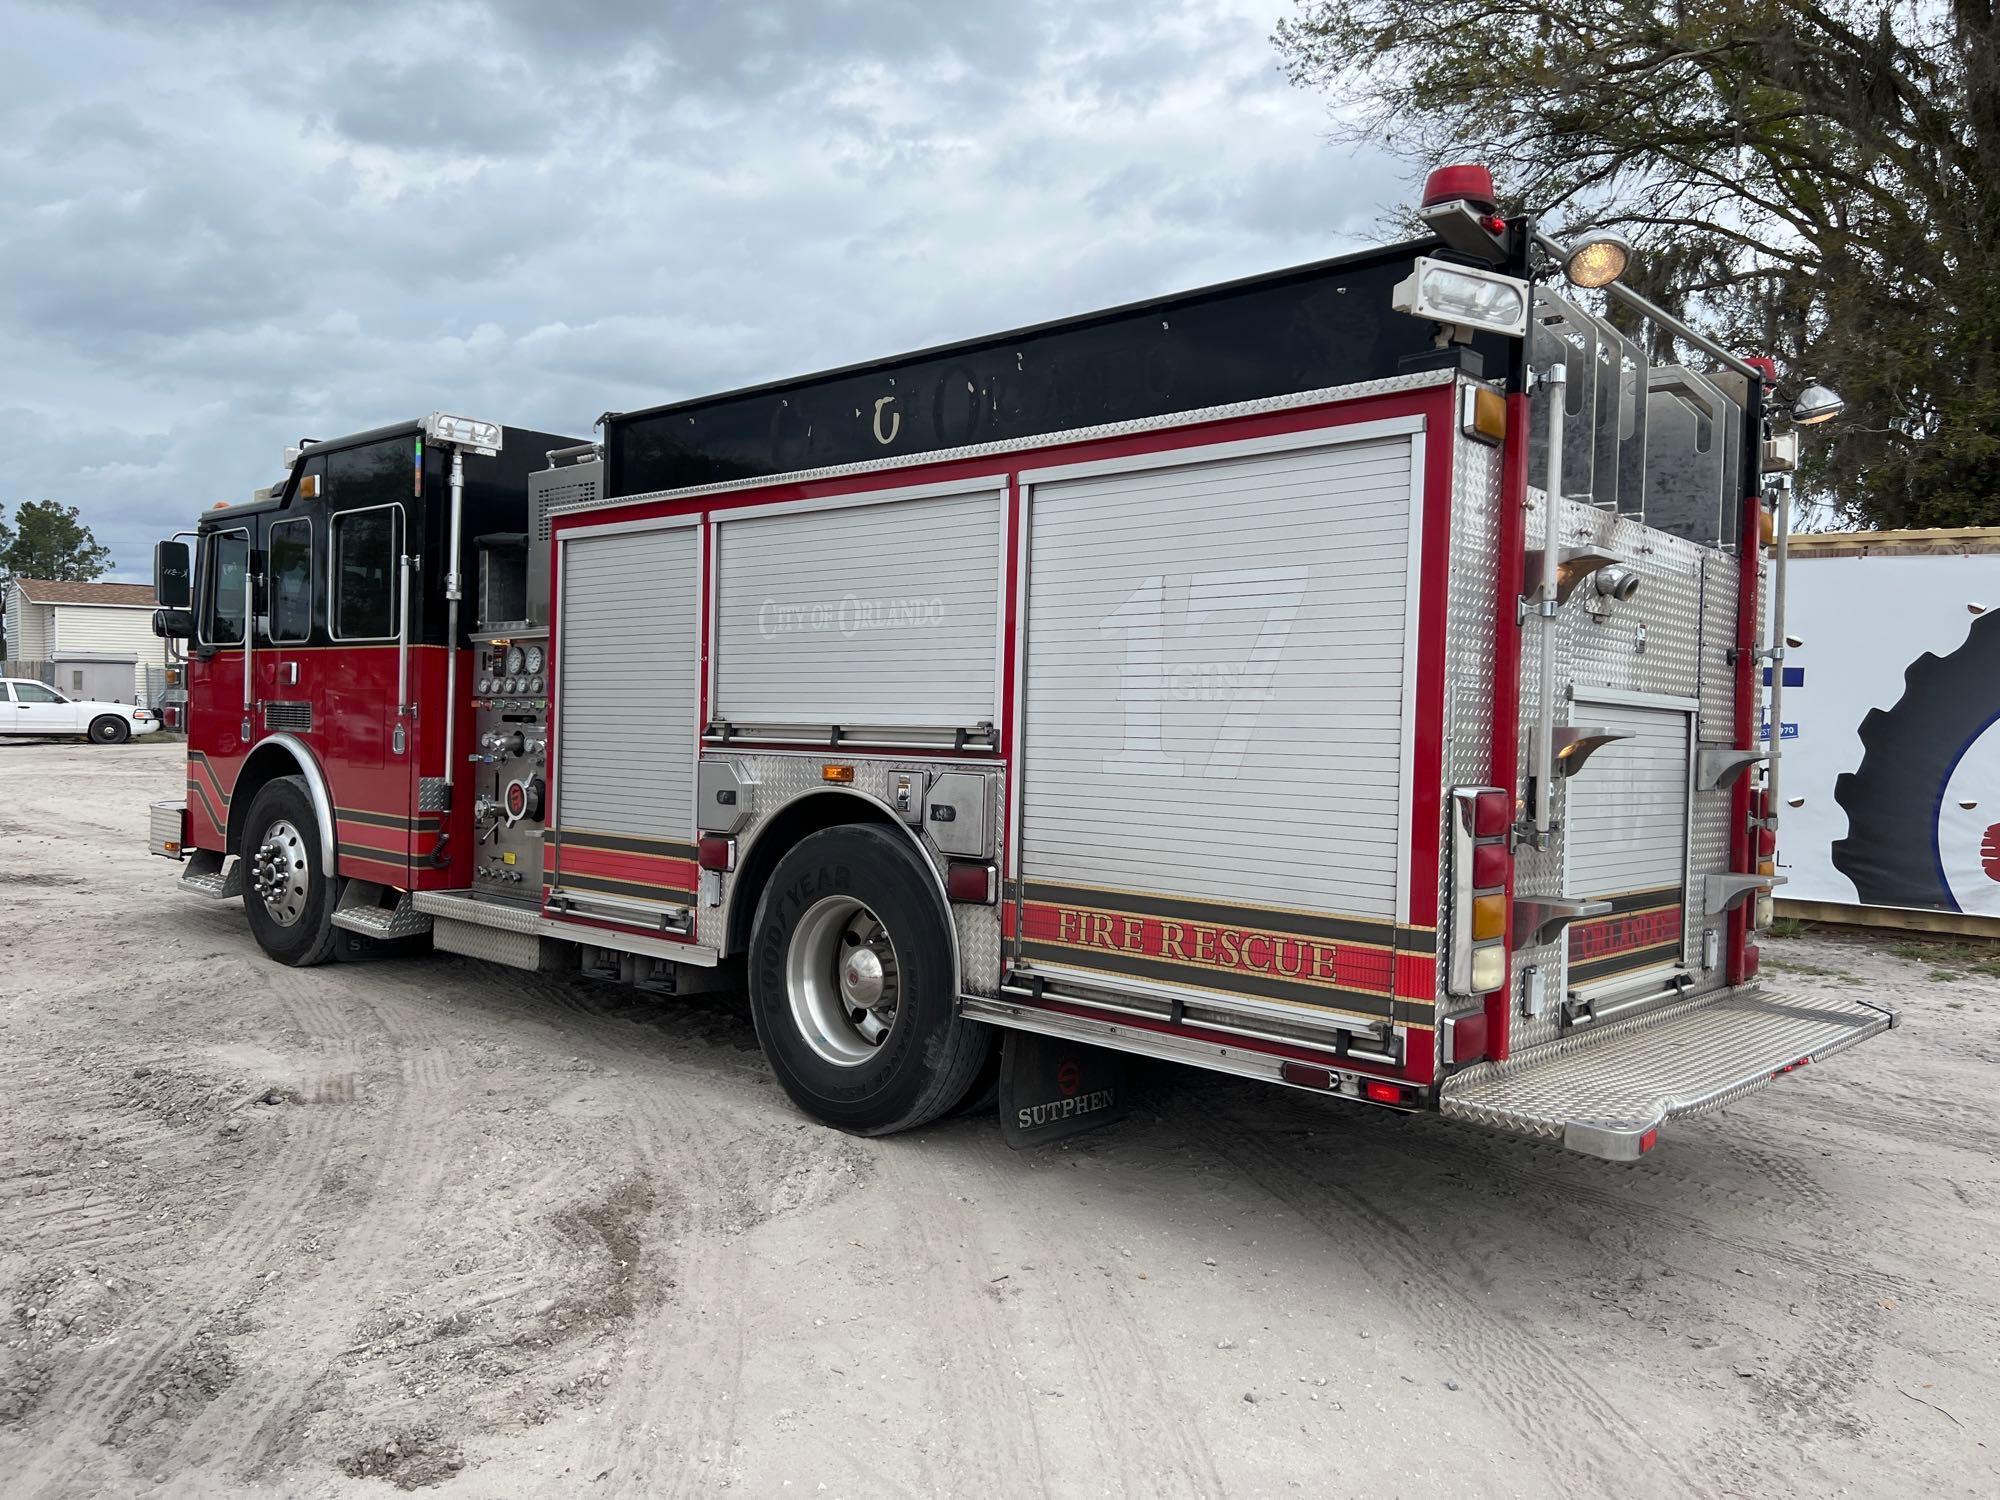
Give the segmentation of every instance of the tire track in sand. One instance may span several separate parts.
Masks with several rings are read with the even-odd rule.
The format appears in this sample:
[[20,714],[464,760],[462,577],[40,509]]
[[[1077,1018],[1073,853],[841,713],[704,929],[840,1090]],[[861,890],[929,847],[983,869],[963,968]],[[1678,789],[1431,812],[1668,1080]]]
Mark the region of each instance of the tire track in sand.
[[1334,1171],[1322,1177],[1303,1171],[1295,1157],[1271,1148],[1260,1131],[1231,1117],[1229,1103],[1211,1097],[1199,1111],[1182,1092],[1165,1099],[1163,1111],[1193,1148],[1207,1152],[1322,1233],[1375,1282],[1405,1320],[1454,1357],[1473,1376],[1469,1384],[1519,1435],[1524,1445],[1545,1455],[1552,1471],[1581,1493],[1636,1495],[1633,1454],[1646,1453],[1671,1480],[1670,1495],[1712,1494],[1706,1476],[1659,1449],[1638,1425],[1593,1389],[1589,1376],[1529,1331],[1467,1295],[1463,1287],[1477,1280],[1473,1267],[1455,1275],[1441,1262],[1442,1246],[1427,1246]]

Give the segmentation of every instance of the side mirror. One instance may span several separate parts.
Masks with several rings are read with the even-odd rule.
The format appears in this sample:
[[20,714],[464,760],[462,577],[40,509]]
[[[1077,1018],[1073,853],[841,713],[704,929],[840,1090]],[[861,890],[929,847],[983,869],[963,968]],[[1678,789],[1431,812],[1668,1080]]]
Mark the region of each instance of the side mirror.
[[165,609],[186,611],[192,604],[190,548],[187,543],[173,540],[156,541],[154,552],[154,584],[155,602]]
[[192,638],[194,621],[190,610],[176,608],[162,608],[155,611],[152,617],[152,627],[154,635],[169,640],[186,640]]

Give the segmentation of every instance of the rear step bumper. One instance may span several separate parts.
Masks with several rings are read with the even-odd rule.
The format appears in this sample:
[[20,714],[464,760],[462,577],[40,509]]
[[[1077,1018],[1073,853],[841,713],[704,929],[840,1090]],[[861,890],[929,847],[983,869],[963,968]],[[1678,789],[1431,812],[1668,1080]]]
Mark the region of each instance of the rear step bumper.
[[1610,1160],[1633,1161],[1650,1148],[1659,1126],[1670,1119],[1700,1114],[1753,1092],[1802,1062],[1821,1061],[1897,1024],[1896,1011],[1842,996],[1802,998],[1762,989],[1727,991],[1577,1034],[1501,1063],[1478,1064],[1444,1082],[1438,1104],[1444,1115],[1484,1126],[1562,1142],[1569,1149]]

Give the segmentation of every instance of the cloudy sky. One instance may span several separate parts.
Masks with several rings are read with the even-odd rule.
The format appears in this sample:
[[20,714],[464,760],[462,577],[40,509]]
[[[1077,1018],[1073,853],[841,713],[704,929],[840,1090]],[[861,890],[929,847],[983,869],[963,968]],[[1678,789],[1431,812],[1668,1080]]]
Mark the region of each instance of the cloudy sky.
[[1290,0],[708,0],[447,0],[62,0],[0,0],[10,78],[0,101],[0,505],[47,497],[78,506],[130,578],[147,571],[150,545],[208,504],[272,480],[283,445],[446,409],[585,436],[596,414],[793,374],[1315,258],[1365,243],[1402,186],[1394,164],[1325,144],[1325,103],[1283,84],[1268,34]]

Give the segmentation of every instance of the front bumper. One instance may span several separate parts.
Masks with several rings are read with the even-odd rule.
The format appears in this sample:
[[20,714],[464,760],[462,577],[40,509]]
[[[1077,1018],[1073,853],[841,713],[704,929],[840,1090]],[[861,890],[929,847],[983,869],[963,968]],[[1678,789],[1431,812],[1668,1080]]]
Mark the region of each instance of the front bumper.
[[1439,1108],[1448,1117],[1535,1137],[1558,1140],[1570,1149],[1611,1160],[1633,1161],[1650,1148],[1665,1121],[1700,1114],[1755,1091],[1804,1063],[1821,1061],[1897,1024],[1897,1013],[1887,1007],[1845,997],[1799,997],[1754,987],[1720,992],[1572,1036],[1499,1063],[1479,1064],[1447,1080],[1440,1089]]

